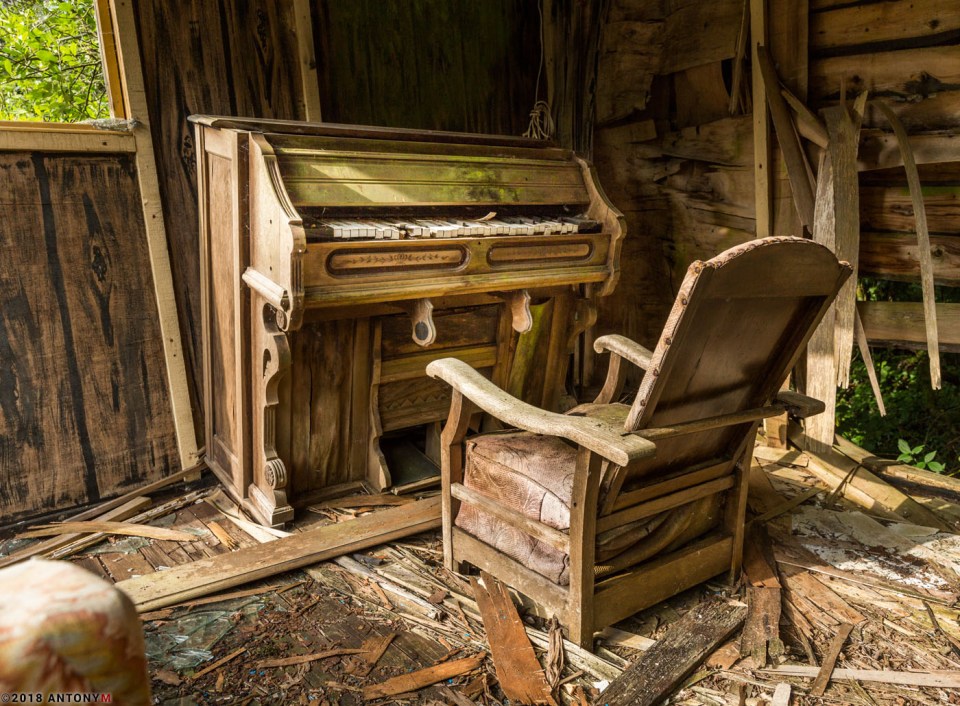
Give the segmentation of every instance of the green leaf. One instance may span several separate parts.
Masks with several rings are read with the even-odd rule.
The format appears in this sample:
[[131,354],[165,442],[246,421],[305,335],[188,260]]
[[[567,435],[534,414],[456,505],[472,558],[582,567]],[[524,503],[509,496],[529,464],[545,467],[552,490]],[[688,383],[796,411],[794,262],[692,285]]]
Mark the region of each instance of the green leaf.
[[928,466],[929,470],[939,473],[942,473],[945,469],[945,465],[937,461],[932,461]]
[[928,463],[934,459],[936,455],[936,451],[933,451],[926,454],[925,455],[923,460]]
[[904,439],[899,439],[897,443],[898,448],[902,454],[907,454],[911,453],[911,449],[908,443]]
[[908,453],[903,453],[898,456],[896,460],[899,461],[909,463],[913,461],[913,457]]

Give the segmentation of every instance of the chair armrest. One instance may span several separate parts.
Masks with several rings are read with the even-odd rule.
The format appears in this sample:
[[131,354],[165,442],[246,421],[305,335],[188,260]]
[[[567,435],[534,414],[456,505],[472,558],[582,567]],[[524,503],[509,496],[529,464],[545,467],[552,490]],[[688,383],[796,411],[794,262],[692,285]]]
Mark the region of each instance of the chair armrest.
[[571,416],[549,412],[535,407],[513,397],[496,386],[463,361],[451,358],[432,361],[425,370],[431,378],[441,379],[479,408],[505,423],[525,431],[564,438],[590,450],[620,466],[626,466],[633,460],[654,455],[656,448],[653,442],[634,435],[628,435],[622,427],[596,419]]
[[608,351],[625,359],[644,370],[648,370],[653,354],[648,349],[624,336],[612,334],[599,337],[594,342],[594,349],[598,354]]
[[627,370],[623,362],[625,360],[644,370],[649,367],[652,356],[651,352],[639,344],[623,336],[617,335],[606,335],[596,339],[594,343],[594,349],[598,354],[608,350],[611,354],[607,374],[603,387],[594,401],[595,404],[607,404],[617,401],[622,393],[627,375]]
[[823,413],[827,407],[823,401],[795,392],[787,390],[781,390],[775,398],[775,402],[783,406],[786,412],[792,416],[803,419]]

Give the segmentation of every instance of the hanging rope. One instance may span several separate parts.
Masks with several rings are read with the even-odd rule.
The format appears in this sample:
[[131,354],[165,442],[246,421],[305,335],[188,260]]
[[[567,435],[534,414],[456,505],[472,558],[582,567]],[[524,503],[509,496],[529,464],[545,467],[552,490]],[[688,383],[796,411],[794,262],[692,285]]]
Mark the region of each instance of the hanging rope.
[[530,112],[530,122],[527,130],[523,133],[524,137],[542,140],[548,140],[552,138],[555,132],[555,124],[553,120],[549,101],[539,100],[539,88],[545,59],[544,25],[542,4],[542,0],[538,4],[538,9],[540,24],[540,59],[535,87],[535,103],[533,108]]

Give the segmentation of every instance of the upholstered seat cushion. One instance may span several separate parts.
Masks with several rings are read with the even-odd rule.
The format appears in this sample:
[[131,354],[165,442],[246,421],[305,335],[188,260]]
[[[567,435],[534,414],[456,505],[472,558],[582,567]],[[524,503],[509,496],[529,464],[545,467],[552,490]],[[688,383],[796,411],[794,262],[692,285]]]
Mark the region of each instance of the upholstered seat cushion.
[[[572,489],[577,449],[559,438],[513,431],[480,435],[467,440],[464,485],[492,499],[502,506],[561,531],[569,531]],[[596,549],[597,575],[608,574],[685,543],[716,525],[720,514],[720,500],[715,496],[668,511],[598,535]],[[568,585],[568,555],[481,511],[474,505],[463,502],[454,522],[458,527],[556,583]],[[619,405],[581,405],[568,413],[625,417],[629,408]]]

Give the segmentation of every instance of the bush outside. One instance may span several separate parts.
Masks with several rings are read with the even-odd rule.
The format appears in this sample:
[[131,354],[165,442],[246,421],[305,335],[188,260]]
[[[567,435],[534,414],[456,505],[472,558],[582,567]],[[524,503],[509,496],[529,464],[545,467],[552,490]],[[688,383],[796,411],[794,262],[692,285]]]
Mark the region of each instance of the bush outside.
[[71,122],[110,117],[101,61],[93,0],[60,1],[56,0],[0,0],[0,119]]

